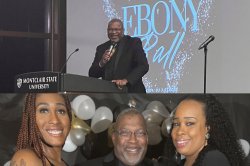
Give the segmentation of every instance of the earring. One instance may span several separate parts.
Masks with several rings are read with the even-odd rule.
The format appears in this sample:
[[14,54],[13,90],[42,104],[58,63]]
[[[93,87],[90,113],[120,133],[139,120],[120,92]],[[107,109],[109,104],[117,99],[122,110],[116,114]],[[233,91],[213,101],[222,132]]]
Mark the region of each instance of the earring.
[[207,141],[210,137],[210,134],[208,133],[205,134],[205,138]]

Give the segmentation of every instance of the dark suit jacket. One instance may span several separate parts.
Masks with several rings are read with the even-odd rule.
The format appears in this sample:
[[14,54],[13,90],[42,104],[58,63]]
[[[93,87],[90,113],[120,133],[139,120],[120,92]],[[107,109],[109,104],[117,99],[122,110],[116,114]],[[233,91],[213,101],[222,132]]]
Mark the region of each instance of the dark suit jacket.
[[109,81],[119,79],[127,79],[128,83],[127,87],[129,92],[136,93],[146,93],[145,88],[142,81],[142,77],[148,72],[149,68],[148,62],[145,53],[143,49],[141,40],[139,38],[135,38],[128,36],[124,36],[118,44],[118,48],[115,53],[110,60],[102,69],[99,65],[99,63],[105,51],[110,47],[111,43],[112,42],[108,41],[100,45],[96,48],[96,52],[94,60],[89,70],[89,77],[101,78]]
[[[85,162],[78,165],[74,165],[77,166],[81,166],[79,165],[84,166],[126,166],[118,160],[114,155],[113,152],[112,152],[107,155],[107,156],[91,160]],[[137,165],[138,166],[154,166],[154,165],[153,161],[148,159],[144,159],[142,162]]]

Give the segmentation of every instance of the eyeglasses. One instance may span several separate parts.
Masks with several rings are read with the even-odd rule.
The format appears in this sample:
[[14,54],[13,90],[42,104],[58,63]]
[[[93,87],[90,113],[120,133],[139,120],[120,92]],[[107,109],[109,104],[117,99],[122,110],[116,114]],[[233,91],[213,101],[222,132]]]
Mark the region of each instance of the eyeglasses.
[[141,129],[137,130],[133,132],[129,130],[125,129],[120,129],[122,130],[117,130],[116,133],[121,137],[126,138],[130,138],[133,133],[135,137],[138,138],[142,138],[146,136],[147,134],[147,132]]
[[121,28],[115,28],[113,29],[111,28],[106,29],[109,31],[107,32],[118,32],[122,30]]

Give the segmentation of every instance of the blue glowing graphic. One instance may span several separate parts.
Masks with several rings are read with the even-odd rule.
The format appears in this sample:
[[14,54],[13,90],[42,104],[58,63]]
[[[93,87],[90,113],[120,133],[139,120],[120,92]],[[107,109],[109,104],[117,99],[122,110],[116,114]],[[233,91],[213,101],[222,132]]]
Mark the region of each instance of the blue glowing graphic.
[[[153,0],[142,4],[140,0],[130,0],[117,2],[115,3],[111,0],[103,0],[103,10],[108,19],[119,18],[123,20],[124,24],[125,34],[141,38],[150,66],[150,70],[148,74],[143,79],[145,85],[148,93],[178,93],[178,84],[183,75],[185,63],[189,61],[193,54],[193,50],[191,49],[198,37],[206,35],[205,31],[208,26],[212,26],[208,22],[210,15],[212,5],[214,0],[167,0],[163,1]],[[150,74],[151,71],[157,71],[157,76],[155,73]]]

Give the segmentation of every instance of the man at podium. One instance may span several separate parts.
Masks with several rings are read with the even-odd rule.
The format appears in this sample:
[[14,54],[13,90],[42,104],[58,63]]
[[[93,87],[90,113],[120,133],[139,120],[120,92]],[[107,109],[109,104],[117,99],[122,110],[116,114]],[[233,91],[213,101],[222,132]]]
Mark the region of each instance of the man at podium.
[[128,93],[145,93],[146,91],[142,81],[142,77],[147,73],[149,69],[149,65],[147,60],[146,55],[143,49],[141,40],[138,38],[129,36],[124,34],[124,29],[122,21],[120,19],[114,18],[108,24],[107,35],[110,40],[98,46],[97,46],[94,60],[89,70],[89,77],[101,78],[105,80],[111,81],[115,83],[119,89],[127,88]]

